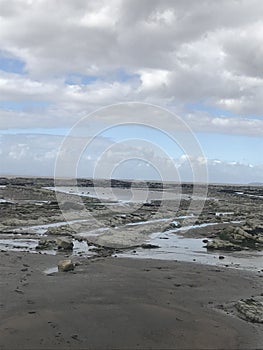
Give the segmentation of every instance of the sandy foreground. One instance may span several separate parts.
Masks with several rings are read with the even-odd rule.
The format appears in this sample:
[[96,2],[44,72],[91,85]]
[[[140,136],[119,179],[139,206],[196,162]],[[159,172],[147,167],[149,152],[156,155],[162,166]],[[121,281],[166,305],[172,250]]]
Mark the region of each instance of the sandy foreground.
[[46,275],[43,270],[56,265],[61,257],[26,253],[11,253],[1,252],[0,333],[0,349],[263,349],[263,325],[248,322],[239,318],[231,308],[232,303],[244,298],[260,295],[263,290],[263,275],[219,267],[172,261],[122,259],[110,257],[91,260],[78,258],[79,264],[73,272],[63,272]]

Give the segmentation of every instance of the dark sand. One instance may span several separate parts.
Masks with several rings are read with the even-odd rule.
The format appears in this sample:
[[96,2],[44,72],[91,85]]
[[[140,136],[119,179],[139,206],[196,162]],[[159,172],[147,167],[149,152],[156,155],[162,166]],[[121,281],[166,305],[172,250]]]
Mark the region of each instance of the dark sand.
[[0,331],[0,349],[217,349],[248,349],[263,348],[263,325],[250,323],[217,309],[216,306],[260,294],[262,290],[263,282],[262,274],[249,274],[245,272],[195,264],[152,260],[140,260],[109,258],[91,260],[83,260],[74,272],[57,273],[50,277],[42,273],[45,269],[56,265],[59,256],[46,256],[37,254],[13,253],[8,254],[1,252],[1,268]]

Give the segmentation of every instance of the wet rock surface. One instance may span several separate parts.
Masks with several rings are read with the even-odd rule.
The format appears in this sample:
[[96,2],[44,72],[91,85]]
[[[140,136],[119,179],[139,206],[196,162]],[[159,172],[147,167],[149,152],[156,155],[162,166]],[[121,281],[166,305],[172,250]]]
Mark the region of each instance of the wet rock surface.
[[[209,185],[206,202],[201,201],[203,190],[202,184],[198,187],[196,192],[200,191],[200,197],[192,198],[193,188],[192,184],[170,184],[146,183],[150,191],[156,191],[157,197],[163,193],[168,199],[161,201],[154,198],[141,203],[122,201],[102,200],[89,196],[92,191],[93,185],[99,186],[103,193],[107,191],[107,186],[113,186],[113,191],[121,191],[121,196],[127,192],[130,197],[131,183],[127,181],[110,181],[99,180],[94,183],[90,180],[78,180],[79,188],[70,187],[70,180],[61,180],[61,188],[69,188],[59,194],[60,204],[58,204],[56,194],[52,189],[54,184],[52,179],[30,178],[2,178],[0,192],[0,235],[4,237],[13,236],[39,240],[37,251],[54,249],[59,252],[65,249],[57,243],[59,239],[71,241],[75,239],[80,239],[96,247],[105,249],[104,255],[108,255],[111,249],[114,255],[117,249],[132,249],[136,247],[148,248],[152,245],[158,250],[159,242],[152,242],[150,238],[151,234],[160,234],[160,239],[169,243],[171,236],[167,236],[166,232],[188,238],[204,238],[208,252],[217,251],[237,252],[242,251],[261,251],[263,246],[263,204],[262,187],[253,186]],[[133,186],[137,191],[145,189],[145,183],[136,182]],[[176,197],[177,190],[183,194],[180,202]],[[71,252],[72,244],[65,243]],[[199,210],[200,205],[204,205],[200,214]]]

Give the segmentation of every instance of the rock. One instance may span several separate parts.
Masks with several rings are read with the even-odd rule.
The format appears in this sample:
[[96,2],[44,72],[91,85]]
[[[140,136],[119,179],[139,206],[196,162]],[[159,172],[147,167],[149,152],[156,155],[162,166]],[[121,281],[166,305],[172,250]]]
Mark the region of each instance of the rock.
[[229,226],[229,227],[225,229],[219,234],[219,238],[223,240],[226,240],[233,243],[244,243],[244,241],[252,237],[251,236],[251,235],[241,228],[239,227]]
[[263,323],[263,302],[259,300],[256,300],[252,298],[248,299],[239,301],[235,304],[235,306],[239,313],[241,317],[246,319],[248,321],[256,323]]
[[144,249],[155,249],[160,247],[158,245],[150,244],[143,244],[140,246]]
[[60,204],[60,208],[63,210],[83,210],[85,208],[84,205],[78,202],[64,201],[66,202],[64,202]]
[[211,242],[208,242],[206,247],[209,249],[235,250],[252,249],[263,249],[263,236],[260,225],[256,225],[252,226],[246,223],[243,227],[230,226],[225,229],[219,233],[219,239],[216,239]]
[[56,241],[58,249],[61,250],[72,250],[73,248],[73,242],[70,240],[66,238],[58,238]]
[[225,257],[221,255],[219,255],[219,259],[221,260],[226,258]]
[[53,248],[55,248],[55,244],[56,244],[55,240],[54,240],[47,238],[42,238],[39,240],[38,247],[37,245],[36,250],[55,249]]
[[61,225],[63,226],[55,227],[49,227],[47,231],[47,234],[50,235],[59,235],[68,236],[72,236],[72,235],[75,231],[72,229],[70,225]]
[[168,228],[168,229],[181,228],[182,227],[181,223],[177,222],[179,221],[174,221],[172,222],[171,222]]
[[66,260],[62,260],[58,262],[58,271],[63,272],[71,271],[74,270],[74,265],[72,261],[73,260],[67,259]]
[[235,251],[239,251],[243,249],[241,247],[230,242],[218,239],[214,239],[214,240],[208,242],[206,246],[207,249],[216,250],[220,250]]

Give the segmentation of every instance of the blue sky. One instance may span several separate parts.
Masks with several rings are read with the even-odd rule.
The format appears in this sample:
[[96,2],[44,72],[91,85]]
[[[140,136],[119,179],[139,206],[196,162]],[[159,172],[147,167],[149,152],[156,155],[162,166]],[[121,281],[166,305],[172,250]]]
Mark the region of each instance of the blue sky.
[[[200,144],[208,164],[222,164],[222,174],[227,174],[227,181],[242,182],[242,178],[235,178],[239,166],[245,167],[244,182],[255,176],[258,181],[263,161],[263,113],[262,109],[263,87],[262,61],[263,53],[259,50],[257,55],[250,55],[253,51],[252,44],[260,47],[263,22],[260,13],[263,6],[260,0],[252,0],[254,5],[223,0],[221,4],[200,0],[199,6],[161,0],[152,3],[110,0],[111,6],[104,0],[81,4],[58,2],[56,10],[53,3],[48,12],[44,0],[30,4],[26,1],[20,7],[15,0],[10,0],[8,8],[2,9],[3,19],[0,26],[0,152],[4,166],[0,170],[5,173],[11,172],[18,175],[25,172],[24,165],[30,160],[36,173],[40,160],[48,162],[49,175],[55,164],[58,148],[58,141],[52,146],[54,140],[61,140],[80,119],[100,108],[115,104],[135,101],[159,106],[181,117],[191,130]],[[169,157],[182,161],[184,152],[162,132],[158,132],[149,127],[127,126],[113,128],[99,136],[105,139],[105,145],[131,138],[138,138],[161,147]],[[108,120],[96,118],[86,131],[87,138],[92,137],[95,123],[107,126]],[[31,135],[45,136],[46,146],[32,141]],[[127,164],[127,175],[135,167]],[[49,25],[44,27],[40,24],[48,20]],[[164,123],[165,129],[174,128]],[[179,19],[180,30],[176,27]],[[233,163],[237,168],[233,172]],[[224,182],[224,175],[219,180]],[[135,173],[140,174],[139,167]]]
[[14,57],[6,52],[0,51],[0,69],[5,72],[15,73],[20,74],[24,74],[25,68],[25,62],[22,60],[18,58]]

